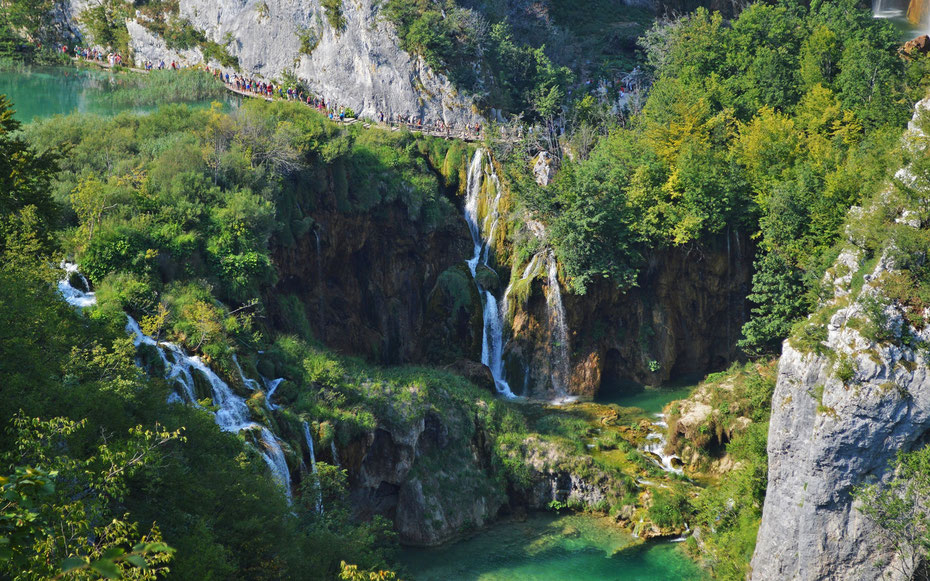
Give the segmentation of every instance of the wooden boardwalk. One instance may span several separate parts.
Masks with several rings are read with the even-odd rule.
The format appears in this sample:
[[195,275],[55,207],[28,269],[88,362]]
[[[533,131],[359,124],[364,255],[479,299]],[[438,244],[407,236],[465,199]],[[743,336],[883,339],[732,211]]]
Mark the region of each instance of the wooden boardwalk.
[[[344,125],[352,125],[361,122],[365,128],[375,127],[396,132],[405,129],[415,133],[449,140],[453,139],[468,142],[475,142],[482,141],[484,137],[479,133],[466,130],[443,130],[432,128],[425,128],[413,123],[401,123],[389,124],[355,118],[347,119],[341,122],[337,117],[331,121]],[[227,91],[242,98],[263,99],[268,102],[279,101],[291,101],[304,103],[298,100],[290,99],[284,99],[263,95],[237,88],[233,84],[222,82]],[[111,70],[118,66],[123,70],[144,74],[149,74],[149,70],[121,65],[114,65],[103,61],[78,57],[72,57],[77,62],[92,64],[107,70]],[[520,139],[512,136],[508,141],[515,142]],[[307,103],[306,106],[316,108]],[[498,141],[504,141],[502,136]]]

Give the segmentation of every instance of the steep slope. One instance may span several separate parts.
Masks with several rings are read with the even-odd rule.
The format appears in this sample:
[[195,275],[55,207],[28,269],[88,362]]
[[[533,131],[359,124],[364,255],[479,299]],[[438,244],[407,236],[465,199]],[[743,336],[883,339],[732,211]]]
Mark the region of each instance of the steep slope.
[[[926,212],[921,196],[927,186],[925,174],[903,170],[896,176],[910,187],[888,190],[864,210],[854,208],[847,231],[849,244],[828,273],[827,283],[835,295],[786,341],[779,366],[768,441],[769,482],[753,565],[752,579],[902,579],[895,556],[880,545],[873,535],[876,527],[859,509],[853,495],[856,486],[888,479],[896,454],[922,445],[930,428],[930,372],[925,355],[930,333],[926,325],[927,311],[916,298],[927,247]],[[925,155],[926,139],[920,128],[928,101],[921,101],[905,143],[918,160]]]

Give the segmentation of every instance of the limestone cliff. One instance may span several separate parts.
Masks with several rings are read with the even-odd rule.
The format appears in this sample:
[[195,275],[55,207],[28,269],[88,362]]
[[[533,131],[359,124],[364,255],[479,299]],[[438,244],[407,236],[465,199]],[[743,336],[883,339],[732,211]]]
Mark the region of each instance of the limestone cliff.
[[[363,117],[376,118],[379,112],[433,121],[442,120],[448,125],[473,124],[480,120],[472,97],[458,93],[446,77],[430,69],[421,58],[410,55],[402,50],[393,26],[381,15],[378,0],[362,0],[340,3],[344,25],[337,30],[331,25],[320,0],[180,0],[178,16],[237,58],[242,73],[272,80],[291,73],[304,82],[310,90],[335,105],[349,107]],[[136,62],[178,61],[183,64],[195,64],[205,61],[200,48],[174,50],[145,26],[146,21],[141,12],[127,22],[129,44]],[[79,30],[79,16],[90,3],[86,0],[70,0],[60,12]]]
[[[924,353],[930,332],[923,322],[928,313],[891,296],[890,288],[901,280],[903,262],[925,259],[926,246],[920,253],[902,252],[899,243],[921,235],[926,223],[895,190],[890,190],[865,210],[855,208],[848,231],[849,244],[827,276],[835,295],[784,346],[774,395],[768,443],[769,465],[768,489],[752,567],[752,580],[901,579],[894,565],[895,555],[886,552],[871,534],[875,527],[858,509],[852,494],[856,486],[887,478],[896,454],[924,443],[930,430],[930,369]],[[888,215],[886,242],[876,249],[865,242],[876,235],[879,223],[866,218]],[[916,145],[922,135],[914,130],[905,142]],[[910,181],[906,169],[898,177]],[[876,257],[867,261],[869,251]]]

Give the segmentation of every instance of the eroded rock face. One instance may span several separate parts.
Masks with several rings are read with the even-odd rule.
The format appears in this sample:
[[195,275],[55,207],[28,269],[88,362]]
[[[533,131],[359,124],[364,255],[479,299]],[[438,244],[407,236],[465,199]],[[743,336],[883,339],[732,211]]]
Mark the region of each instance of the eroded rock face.
[[[425,360],[438,323],[427,319],[429,295],[441,273],[462,263],[470,248],[470,238],[464,221],[453,221],[446,227],[426,232],[407,217],[407,209],[398,203],[370,213],[350,214],[335,212],[315,212],[316,229],[303,235],[293,246],[276,248],[275,261],[280,280],[273,292],[277,294],[294,294],[304,303],[313,334],[333,348],[366,356],[370,360],[386,364],[421,362]],[[275,319],[286,317],[286,313],[271,313]],[[452,324],[447,331],[454,332],[458,327]],[[466,316],[463,323],[467,328],[470,318]]]
[[837,312],[830,323],[827,345],[837,353],[848,355],[856,371],[854,380],[845,383],[836,377],[835,365],[828,357],[802,353],[786,343],[781,359],[769,434],[769,483],[753,566],[753,579],[896,579],[895,570],[875,566],[891,555],[883,554],[871,534],[874,525],[857,509],[852,497],[853,488],[873,479],[886,477],[898,451],[910,449],[930,431],[930,377],[926,364],[913,351],[891,346],[875,346],[846,324],[852,317],[861,316],[861,306],[854,304]]
[[[736,344],[749,312],[746,297],[751,287],[752,265],[755,249],[748,236],[732,233],[703,248],[661,250],[655,253],[641,271],[637,286],[623,293],[609,280],[594,284],[585,295],[563,294],[569,337],[571,393],[590,396],[630,379],[646,384],[658,384],[670,378],[722,369],[739,355]],[[518,386],[526,379],[528,393],[545,394],[551,392],[546,375],[534,373],[536,369],[546,369],[555,347],[547,338],[547,314],[545,294],[542,290],[547,281],[540,276],[527,303],[519,308],[513,320],[514,338],[508,348],[513,361],[507,371],[519,376]],[[528,380],[521,373],[522,369],[529,369]]]
[[488,467],[489,453],[480,437],[467,438],[469,418],[463,417],[462,410],[447,410],[441,417],[438,412],[429,412],[410,428],[398,428],[383,424],[346,454],[353,504],[362,519],[378,513],[392,519],[400,541],[405,544],[422,546],[435,545],[448,540],[464,530],[483,526],[495,518],[507,499],[505,493],[495,481]]

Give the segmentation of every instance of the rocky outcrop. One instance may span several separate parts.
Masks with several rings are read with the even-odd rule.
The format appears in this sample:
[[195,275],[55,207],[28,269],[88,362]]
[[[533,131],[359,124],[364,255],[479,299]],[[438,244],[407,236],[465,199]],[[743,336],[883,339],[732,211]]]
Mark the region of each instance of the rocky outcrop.
[[[375,119],[379,112],[429,121],[441,121],[450,126],[473,125],[481,120],[472,98],[457,91],[446,77],[430,69],[423,60],[401,50],[394,28],[381,13],[378,0],[340,2],[344,25],[334,29],[320,0],[179,0],[179,16],[238,59],[240,71],[272,81],[290,73],[304,82],[310,90],[332,104],[351,108],[360,116]],[[166,60],[191,65],[204,62],[203,52],[198,48],[180,51],[169,49],[163,40],[150,33],[140,12],[136,19],[127,21],[131,49],[137,62]],[[62,9],[63,20],[70,20],[72,27],[79,28],[78,17],[87,4],[87,0],[70,0],[68,7]]]
[[[507,499],[505,492],[494,478],[490,463],[490,452],[484,444],[477,426],[466,426],[471,420],[462,408],[450,408],[442,412],[431,411],[408,427],[400,427],[385,423],[341,453],[350,476],[352,500],[360,519],[379,514],[392,519],[400,541],[405,544],[423,546],[439,544],[466,530],[483,526],[495,518]],[[475,434],[470,440],[466,435],[470,432]]]
[[[857,508],[852,496],[854,488],[876,478],[886,477],[898,451],[910,449],[930,432],[930,374],[924,360],[913,350],[890,345],[875,345],[850,326],[850,322],[863,317],[862,304],[856,302],[838,310],[830,320],[825,343],[831,354],[807,354],[786,343],[779,367],[768,441],[769,483],[753,566],[753,579],[895,579],[894,570],[877,565],[893,556],[884,554],[871,535],[874,525]],[[845,361],[854,371],[854,378],[839,377],[836,361]],[[879,277],[882,264],[872,274]]]
[[[835,298],[813,315],[799,335],[785,343],[779,366],[768,440],[769,470],[768,488],[752,568],[752,579],[840,580],[907,579],[896,566],[896,557],[873,538],[876,525],[858,510],[852,493],[857,486],[888,479],[897,454],[925,444],[930,433],[930,367],[920,347],[930,341],[930,327],[915,328],[910,322],[928,316],[886,297],[885,285],[896,281],[895,245],[887,245],[874,267],[863,268],[864,252],[857,249],[855,229],[849,230],[850,245],[827,276],[835,291]],[[852,214],[899,215],[892,227],[899,231],[889,239],[906,239],[908,230],[923,226],[916,213],[901,210],[902,199],[893,200],[889,191],[867,210],[853,209]],[[858,270],[861,289],[852,283]],[[898,176],[907,181],[908,173],[904,169]]]
[[529,472],[525,490],[514,491],[514,498],[532,509],[546,509],[553,502],[568,506],[605,509],[626,496],[629,492],[624,483],[596,464],[592,457],[578,454],[571,446],[530,435],[517,446],[505,449],[505,453],[526,466]]

